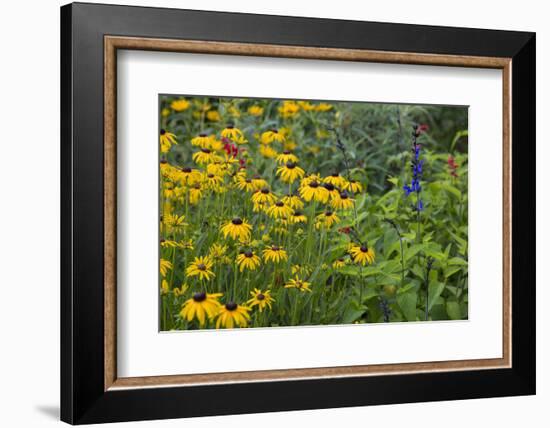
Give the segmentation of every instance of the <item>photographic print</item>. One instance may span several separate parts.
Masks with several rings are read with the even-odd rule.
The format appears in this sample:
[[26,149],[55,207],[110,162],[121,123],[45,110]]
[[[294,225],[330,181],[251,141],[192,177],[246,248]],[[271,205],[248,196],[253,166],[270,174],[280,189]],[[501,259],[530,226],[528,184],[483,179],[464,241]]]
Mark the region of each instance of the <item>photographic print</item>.
[[159,257],[160,331],[462,320],[468,319],[468,108],[464,106],[415,105],[313,100],[235,98],[168,94],[159,96]]

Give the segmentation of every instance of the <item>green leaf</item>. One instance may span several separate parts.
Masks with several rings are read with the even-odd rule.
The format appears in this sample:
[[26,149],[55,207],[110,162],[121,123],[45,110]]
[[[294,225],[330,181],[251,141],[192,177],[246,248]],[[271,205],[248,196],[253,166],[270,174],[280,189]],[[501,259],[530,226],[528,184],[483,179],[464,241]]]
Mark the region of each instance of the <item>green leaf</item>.
[[366,306],[360,305],[356,302],[352,301],[345,311],[343,316],[342,323],[352,323],[360,318],[366,312],[367,308]]
[[433,281],[429,283],[428,305],[428,310],[430,310],[441,294],[445,288],[445,284],[437,281]]
[[411,290],[402,294],[398,292],[396,300],[400,308],[408,321],[416,321],[417,317],[416,315],[416,311],[417,295],[416,290]]
[[465,260],[459,257],[454,257],[448,260],[448,264],[454,266],[467,266],[468,264],[467,260]]
[[459,303],[456,301],[448,301],[446,304],[446,309],[449,316],[452,320],[458,320],[462,319],[461,309]]

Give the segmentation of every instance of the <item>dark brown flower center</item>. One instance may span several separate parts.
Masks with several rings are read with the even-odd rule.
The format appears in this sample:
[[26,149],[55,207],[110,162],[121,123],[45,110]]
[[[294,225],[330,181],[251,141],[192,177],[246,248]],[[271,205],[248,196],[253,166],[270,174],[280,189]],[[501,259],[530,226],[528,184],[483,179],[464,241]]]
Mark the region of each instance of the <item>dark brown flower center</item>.
[[166,164],[167,162],[167,160],[165,159],[161,159],[160,163],[162,164]]
[[343,199],[348,199],[348,195],[347,192],[341,192],[340,194],[340,198]]
[[287,168],[290,169],[294,169],[296,166],[297,165],[293,162],[287,162],[286,165]]
[[301,211],[297,210],[292,214],[295,216],[302,216],[303,214]]
[[209,178],[214,178],[214,174],[209,173],[207,176]]
[[163,238],[161,238],[160,241],[161,244],[165,242],[165,239]]
[[197,265],[197,269],[201,270],[202,271],[206,270],[206,265],[202,263],[200,263]]
[[325,214],[325,216],[329,217],[333,215],[333,212],[331,211],[326,211]]
[[368,252],[368,247],[364,246],[361,246],[360,249],[360,251],[364,253]]
[[291,154],[291,151],[287,150],[284,150],[283,153],[284,155],[288,155]]
[[278,207],[283,207],[284,205],[284,203],[280,201],[278,201],[274,204]]
[[247,183],[251,183],[252,181],[252,180],[247,178],[245,181]]
[[183,169],[182,167],[182,172],[187,173],[191,173],[192,171],[193,170],[189,167],[184,167]]
[[255,174],[253,177],[253,179],[259,179],[262,177],[258,174]]
[[334,191],[335,187],[333,184],[329,183],[324,183],[323,186],[324,187],[328,190],[330,191]]
[[312,188],[317,188],[319,187],[319,183],[317,181],[313,181],[308,185]]
[[200,132],[199,137],[207,137],[207,134],[205,133],[201,133]]
[[261,191],[262,194],[269,194],[270,192],[270,190],[266,188],[262,188]]
[[234,129],[234,125],[232,124],[227,124],[226,129]]
[[271,132],[275,133],[276,135],[278,132],[278,130],[274,128],[270,130],[272,131]]
[[206,300],[206,293],[204,292],[198,292],[200,293],[195,293],[193,296],[193,300],[196,302],[201,302],[205,300]]
[[160,135],[165,135],[166,131],[163,129],[160,130]]
[[249,250],[244,252],[245,257],[249,258],[253,257],[253,252]]
[[265,296],[263,294],[259,293],[258,295],[257,293],[256,299],[260,301],[264,300],[265,298]]
[[271,248],[272,251],[278,251],[281,249],[277,246],[273,245]]
[[237,309],[238,305],[234,302],[230,302],[225,305],[226,310],[231,311],[233,311]]
[[338,172],[334,172],[333,174],[332,172],[332,177],[336,177],[335,178],[339,177],[339,173]]
[[232,219],[232,224],[235,225],[241,225],[243,224],[243,220],[240,218],[237,217]]
[[203,151],[201,152],[208,154],[212,152],[208,149],[204,148],[200,150]]

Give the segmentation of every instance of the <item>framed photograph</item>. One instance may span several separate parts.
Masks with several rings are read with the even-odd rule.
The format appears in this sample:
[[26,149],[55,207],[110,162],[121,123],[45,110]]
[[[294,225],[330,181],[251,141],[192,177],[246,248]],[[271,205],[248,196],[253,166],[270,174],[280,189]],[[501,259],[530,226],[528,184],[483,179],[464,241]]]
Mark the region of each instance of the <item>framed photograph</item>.
[[61,317],[61,420],[75,424],[535,394],[535,35],[531,33],[75,3],[61,7],[62,250]]

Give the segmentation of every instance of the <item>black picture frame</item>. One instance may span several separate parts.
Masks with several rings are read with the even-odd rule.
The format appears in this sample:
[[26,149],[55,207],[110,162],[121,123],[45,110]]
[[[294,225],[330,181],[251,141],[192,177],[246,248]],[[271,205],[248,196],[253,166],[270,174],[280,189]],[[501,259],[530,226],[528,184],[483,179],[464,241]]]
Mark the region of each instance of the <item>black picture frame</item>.
[[[61,7],[61,420],[73,424],[78,424],[339,407],[535,394],[535,33],[259,15],[75,3]],[[512,313],[512,368],[461,371],[337,378],[104,391],[104,253],[104,174],[103,128],[104,35],[341,48],[436,54],[502,57],[512,58]]]

